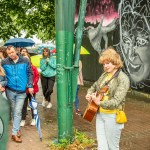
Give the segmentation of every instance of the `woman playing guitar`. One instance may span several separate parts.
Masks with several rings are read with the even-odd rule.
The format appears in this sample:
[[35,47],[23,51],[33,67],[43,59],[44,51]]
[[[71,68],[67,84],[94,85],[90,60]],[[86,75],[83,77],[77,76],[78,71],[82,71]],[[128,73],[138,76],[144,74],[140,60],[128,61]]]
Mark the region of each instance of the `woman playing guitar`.
[[[123,73],[121,69],[123,65],[122,61],[119,54],[112,48],[107,48],[107,49],[103,51],[101,55],[99,61],[101,65],[102,63],[104,70],[104,72],[100,77],[91,87],[87,92],[86,98],[91,104],[91,101],[95,103],[99,107],[96,116],[96,132],[98,144],[98,150],[119,150],[119,144],[121,133],[121,129],[125,128],[124,127],[124,124],[120,124],[116,123],[116,111],[117,109],[121,109],[125,102],[125,97],[129,88],[130,84],[129,79],[125,73]],[[105,86],[110,87],[104,92],[106,93],[101,94],[100,91]]]

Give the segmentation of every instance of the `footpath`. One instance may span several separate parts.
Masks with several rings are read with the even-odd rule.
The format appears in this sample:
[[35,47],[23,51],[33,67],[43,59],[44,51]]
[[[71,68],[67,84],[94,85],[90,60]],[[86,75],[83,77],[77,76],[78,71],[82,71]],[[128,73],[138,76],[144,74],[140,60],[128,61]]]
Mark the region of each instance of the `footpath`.
[[[120,150],[150,150],[150,101],[146,101],[138,100],[134,97],[127,97],[127,100],[125,110],[127,115],[128,121],[125,125],[125,127],[122,133],[120,145]],[[21,127],[23,142],[20,144],[16,143],[11,140],[11,130],[12,126],[10,125],[9,137],[7,150],[50,150],[50,146],[49,148],[50,143],[49,141],[57,138],[57,111],[56,86],[55,84],[54,92],[52,96],[52,102],[53,106],[51,109],[43,108],[40,104],[39,107],[39,113],[41,121],[41,128],[43,136],[43,138],[42,143],[39,139],[39,135],[38,135],[36,127],[30,126],[30,124],[31,116],[30,111],[28,111],[26,124],[25,127]],[[84,120],[79,116],[74,113],[74,127],[80,131],[85,133],[90,137],[96,139],[95,128],[95,119],[90,123],[85,120]],[[87,101],[85,99],[86,92],[88,87],[83,86],[85,87],[80,88],[79,94],[80,100],[80,108],[83,112],[84,111],[87,105]],[[41,88],[40,86],[40,91],[37,95],[36,101],[37,100],[41,105],[42,99],[42,97]],[[89,149],[92,150],[96,150],[97,145],[95,143],[95,145]]]

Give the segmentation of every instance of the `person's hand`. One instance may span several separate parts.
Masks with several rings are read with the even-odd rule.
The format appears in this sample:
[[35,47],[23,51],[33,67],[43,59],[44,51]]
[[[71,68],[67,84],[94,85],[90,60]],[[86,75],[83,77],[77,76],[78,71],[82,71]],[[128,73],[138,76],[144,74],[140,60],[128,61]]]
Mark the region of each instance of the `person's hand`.
[[92,99],[95,103],[95,104],[99,106],[100,104],[100,97],[101,99],[100,94],[97,96],[97,92],[94,93],[92,93]]
[[2,92],[6,89],[2,87],[2,84],[0,84],[0,92]]
[[92,96],[89,94],[88,93],[85,97],[87,101],[88,100],[90,103],[92,100]]
[[2,92],[6,90],[4,89],[6,88],[0,87],[0,92]]
[[0,84],[0,88],[2,88],[2,84]]
[[31,96],[32,95],[34,94],[34,89],[32,88],[28,88],[28,90]]
[[46,64],[48,64],[49,58],[46,58]]

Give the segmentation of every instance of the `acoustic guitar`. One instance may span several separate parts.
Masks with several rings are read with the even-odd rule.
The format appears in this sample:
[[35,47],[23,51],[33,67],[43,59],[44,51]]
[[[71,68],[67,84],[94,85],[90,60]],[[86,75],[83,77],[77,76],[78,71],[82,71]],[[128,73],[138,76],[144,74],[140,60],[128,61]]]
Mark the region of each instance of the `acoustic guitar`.
[[[96,102],[92,101],[88,104],[88,105],[84,113],[83,118],[90,122],[92,121],[99,108],[99,106],[94,103]],[[100,98],[101,96],[100,102],[103,98],[104,97],[104,93],[106,93],[108,91],[109,87],[107,84],[106,86],[105,86],[102,88],[100,90],[97,95],[100,94],[101,95]]]

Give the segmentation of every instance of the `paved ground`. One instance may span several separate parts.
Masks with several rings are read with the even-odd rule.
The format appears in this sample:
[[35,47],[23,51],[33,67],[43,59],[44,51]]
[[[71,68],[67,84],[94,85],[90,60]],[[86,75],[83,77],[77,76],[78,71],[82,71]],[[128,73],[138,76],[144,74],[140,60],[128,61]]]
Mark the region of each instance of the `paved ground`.
[[[127,114],[128,120],[129,121],[125,124],[125,128],[123,131],[120,144],[120,150],[150,150],[150,116],[149,118],[150,110],[150,102],[138,101],[134,98],[129,98],[128,96],[125,110]],[[8,150],[49,150],[49,140],[52,140],[57,138],[57,121],[56,92],[54,92],[52,98],[53,107],[50,109],[45,109],[41,106],[39,106],[39,112],[41,120],[41,126],[43,135],[43,139],[42,143],[39,139],[37,131],[35,127],[30,126],[30,111],[28,111],[27,119],[27,123],[25,127],[22,127],[22,131],[23,143],[19,144],[18,144],[14,142],[9,138],[8,145]],[[78,129],[80,131],[84,132],[90,137],[92,137],[96,139],[95,130],[95,118],[92,123],[90,123],[84,120],[80,117],[74,114],[74,127]],[[80,108],[83,112],[88,104],[84,98],[86,93],[87,87],[83,86],[80,90],[80,101],[81,99]],[[37,101],[41,103],[42,99],[42,95],[40,91],[37,96]],[[96,144],[91,148],[91,150],[95,150]],[[10,131],[11,129],[11,124],[10,126]]]

